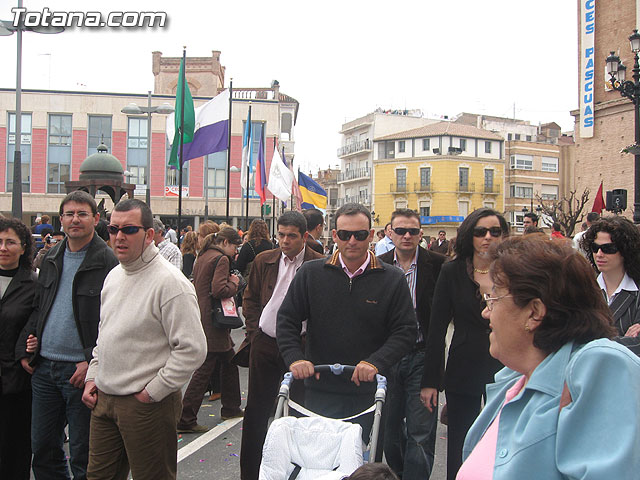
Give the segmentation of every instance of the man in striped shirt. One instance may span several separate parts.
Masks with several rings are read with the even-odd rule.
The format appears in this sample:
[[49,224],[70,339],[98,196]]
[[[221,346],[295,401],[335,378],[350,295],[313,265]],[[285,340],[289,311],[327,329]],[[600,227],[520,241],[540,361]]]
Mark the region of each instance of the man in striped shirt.
[[419,214],[409,209],[397,209],[391,216],[391,238],[396,248],[380,256],[381,261],[392,264],[403,271],[409,287],[418,324],[418,336],[413,351],[404,356],[399,363],[394,366],[389,377],[389,391],[386,409],[387,416],[384,440],[384,452],[389,465],[402,480],[424,479],[429,477],[433,466],[437,423],[437,409],[430,413],[421,400],[420,395],[423,379],[425,348],[425,340],[427,335],[433,294],[441,266],[445,259],[444,255],[418,247],[422,237]]
[[181,271],[183,266],[183,258],[180,250],[169,238],[165,239],[164,234],[165,225],[158,219],[154,218],[153,222],[154,236],[154,244],[158,247],[160,255]]

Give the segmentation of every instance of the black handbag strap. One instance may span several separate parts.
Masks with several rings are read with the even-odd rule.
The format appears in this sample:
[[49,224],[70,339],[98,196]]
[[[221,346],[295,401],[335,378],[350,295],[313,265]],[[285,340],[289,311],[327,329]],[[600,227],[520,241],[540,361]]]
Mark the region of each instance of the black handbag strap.
[[301,470],[301,466],[298,465],[292,462],[293,466],[294,464],[294,469],[291,474],[288,478],[288,480],[295,480],[298,476]]

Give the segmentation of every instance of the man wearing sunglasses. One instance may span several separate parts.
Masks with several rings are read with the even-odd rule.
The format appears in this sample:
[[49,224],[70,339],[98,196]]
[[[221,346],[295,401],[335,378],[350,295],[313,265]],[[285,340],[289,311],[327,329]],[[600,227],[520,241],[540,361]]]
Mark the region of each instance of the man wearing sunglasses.
[[[118,262],[112,251],[94,231],[99,218],[95,201],[87,192],[75,191],[65,196],[59,208],[60,218],[66,237],[46,253],[41,264],[35,300],[37,306],[23,332],[23,337],[18,343],[17,358],[21,358],[22,366],[32,375],[32,444],[33,458],[32,467],[36,478],[70,478],[63,445],[65,423],[69,424],[69,464],[74,479],[86,479],[89,445],[90,410],[81,403],[86,372],[97,338],[100,315],[100,293],[106,276]],[[34,356],[29,360],[25,347],[27,338],[38,341]]]
[[[413,348],[416,336],[416,318],[409,290],[403,274],[399,269],[382,262],[369,251],[369,243],[374,235],[369,211],[363,205],[352,203],[339,208],[336,213],[336,228],[331,232],[339,250],[327,259],[304,263],[294,278],[278,313],[276,335],[279,348],[285,363],[297,379],[309,379],[305,384],[305,403],[308,408],[324,416],[342,418],[359,413],[372,404],[376,385],[374,381],[376,373],[387,375],[391,367]],[[338,363],[357,366],[351,377],[328,374],[314,375],[314,365]],[[353,420],[363,425],[363,438],[367,439],[372,420],[369,415]],[[307,319],[306,345],[304,352],[301,346],[301,328]]]
[[430,412],[423,404],[420,396],[423,379],[425,348],[434,290],[445,256],[439,253],[418,247],[423,233],[420,227],[420,217],[416,211],[408,209],[397,209],[391,215],[392,239],[396,249],[379,256],[383,262],[396,266],[403,272],[410,291],[413,305],[417,318],[418,336],[411,352],[407,353],[391,370],[387,400],[384,445],[384,450],[387,463],[402,480],[415,480],[429,478],[434,462],[437,420],[437,410]]
[[181,388],[206,358],[207,344],[200,318],[200,312],[194,287],[183,274],[163,257],[155,245],[152,212],[144,202],[136,199],[125,199],[114,207],[108,228],[111,244],[120,263],[107,277],[101,295],[101,310],[100,331],[87,374],[82,400],[92,411],[88,477],[98,479],[127,479],[130,468],[134,478],[175,479],[177,468],[176,426],[182,409]]

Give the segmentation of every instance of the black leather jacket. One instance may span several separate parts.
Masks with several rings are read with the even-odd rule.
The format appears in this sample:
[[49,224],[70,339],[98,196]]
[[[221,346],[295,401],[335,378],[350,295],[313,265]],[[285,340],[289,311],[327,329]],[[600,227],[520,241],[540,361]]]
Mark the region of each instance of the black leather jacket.
[[[100,316],[100,295],[104,281],[110,270],[119,263],[113,252],[101,238],[95,234],[90,243],[85,257],[74,277],[72,291],[72,302],[75,321],[83,348],[86,360],[90,361],[92,357],[92,351],[96,343]],[[29,356],[26,352],[26,340],[29,334],[33,334],[39,339],[38,348],[30,362],[31,366],[36,364],[40,356],[41,335],[57,293],[58,285],[62,272],[64,254],[67,244],[66,237],[62,242],[52,248],[43,260],[36,286],[36,293],[34,301],[35,308],[16,345],[16,360]]]

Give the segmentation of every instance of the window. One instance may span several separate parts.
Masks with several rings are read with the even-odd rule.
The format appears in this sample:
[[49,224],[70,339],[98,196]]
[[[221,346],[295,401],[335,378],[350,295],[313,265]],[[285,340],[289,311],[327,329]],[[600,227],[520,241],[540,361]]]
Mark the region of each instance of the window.
[[515,155],[511,155],[511,168],[514,169],[533,170],[533,156],[529,155],[517,154]]
[[407,173],[406,169],[397,169],[396,172],[396,181],[397,191],[401,192],[406,191],[406,177]]
[[209,198],[226,198],[226,177],[227,155],[227,150],[210,154],[205,157],[205,161],[207,188]]
[[430,149],[430,139],[428,138],[422,140],[422,147],[423,151],[429,151]]
[[459,211],[459,215],[465,217],[468,215],[469,211],[469,202],[467,201],[459,201],[458,203]]
[[510,187],[510,196],[514,198],[533,198],[533,184],[511,184]]
[[420,216],[430,216],[430,206],[420,206]]
[[493,202],[484,202],[483,205],[484,208],[488,208],[493,209],[495,208],[495,203]]
[[398,149],[399,153],[404,153],[405,151],[405,141],[399,141],[398,144]]
[[485,153],[489,153],[490,154],[492,150],[492,143],[489,141],[485,141],[485,150],[484,148]]
[[526,135],[526,141],[530,142],[531,140],[532,142],[532,136],[530,135]]
[[48,156],[48,178],[47,193],[65,193],[64,182],[70,180],[71,160],[71,149],[72,119],[72,115],[64,115],[50,114],[49,119]]
[[484,172],[484,180],[485,192],[489,193],[493,192],[494,184],[494,170],[490,169],[485,169]]
[[387,142],[378,142],[378,159],[391,159],[395,158],[394,146],[395,142],[391,141]]
[[337,206],[338,189],[336,188],[330,188],[329,191],[329,201],[328,199],[329,206],[333,207]]
[[[165,164],[167,165],[166,170],[166,177],[165,186],[179,186],[179,170],[170,166],[169,165],[170,156],[171,152],[171,146],[167,140],[166,145],[167,149],[166,154],[166,159]],[[184,187],[189,185],[189,168],[190,162],[188,161],[182,165],[183,173],[182,185]],[[129,167],[129,169],[134,168],[139,168],[137,167]]]
[[[128,182],[138,185],[147,185],[147,174],[146,170],[147,160],[147,118],[129,117],[128,122],[127,157],[127,169],[131,175]],[[172,184],[167,181],[167,186]],[[174,171],[177,176],[177,170]]]
[[507,138],[508,141],[511,141],[512,139],[512,133],[508,133]]
[[547,172],[558,172],[558,158],[550,157],[542,157],[542,171]]
[[465,139],[460,139],[459,144],[460,142],[460,147],[462,151],[466,151],[467,144],[467,140]]
[[291,140],[292,126],[292,113],[283,113],[281,117],[281,131],[283,135],[282,140]]
[[513,224],[518,227],[523,227],[524,217],[524,213],[517,211],[511,212],[512,215],[511,220],[512,224]]
[[468,191],[469,183],[469,168],[465,167],[460,167],[459,170],[459,190],[462,191]]
[[515,134],[515,140],[520,140],[521,136],[520,134]]
[[395,209],[402,209],[407,208],[408,205],[406,200],[399,200],[395,202]]
[[[32,118],[31,114],[23,114],[21,116],[21,130],[22,134],[20,139],[21,143],[20,149],[21,153],[21,170],[22,192],[30,192],[31,137],[32,125]],[[15,113],[9,113],[9,126],[8,137],[7,160],[7,192],[13,192],[13,184],[15,145],[16,117]]]
[[112,122],[112,118],[109,116],[89,116],[88,135],[88,154],[90,155],[96,152],[99,145],[103,142],[107,147],[109,152],[111,152]]
[[422,190],[429,190],[430,188],[430,180],[431,168],[429,167],[422,167],[424,168],[420,168],[420,186]]
[[541,185],[541,198],[544,200],[557,200],[558,198],[558,186],[556,185]]

